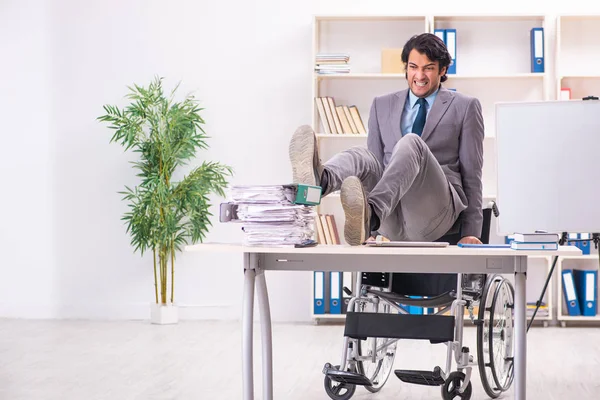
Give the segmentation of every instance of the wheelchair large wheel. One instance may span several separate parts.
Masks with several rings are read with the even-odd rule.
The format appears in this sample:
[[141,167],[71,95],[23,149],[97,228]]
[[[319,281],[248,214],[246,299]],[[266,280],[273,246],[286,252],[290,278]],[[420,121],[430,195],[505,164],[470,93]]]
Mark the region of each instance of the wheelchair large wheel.
[[503,391],[508,390],[512,382],[514,369],[513,364],[513,326],[514,290],[510,282],[501,276],[495,275],[489,278],[480,300],[477,333],[477,347],[478,367],[483,387],[490,398],[498,398]]
[[[380,391],[388,379],[393,368],[395,358],[397,342],[396,339],[389,343],[389,339],[383,338],[367,338],[367,340],[357,340],[357,355],[361,358],[357,362],[357,368],[358,372],[367,377],[372,382],[372,386],[365,386],[365,389],[373,393]],[[380,303],[376,305],[369,303],[364,305],[361,311],[366,312],[370,312],[389,313],[391,308],[387,303]],[[373,360],[374,348],[376,353]],[[366,357],[369,359],[364,359],[361,357]]]
[[[373,393],[380,391],[388,379],[392,371],[395,357],[397,341],[395,341],[378,351],[374,362],[371,360],[364,360],[357,362],[358,372],[370,379],[372,386],[365,386],[365,389]],[[372,357],[373,351],[373,343],[374,341],[377,349],[385,344],[388,339],[382,338],[369,338],[365,341],[358,341],[358,355]]]
[[493,334],[489,338],[489,344],[492,362],[494,366],[492,370],[495,383],[503,391],[507,391],[511,386],[514,376],[514,301],[514,289],[512,285],[508,280],[504,279],[502,283],[497,287],[492,304],[492,312],[490,318],[490,324],[493,329]]

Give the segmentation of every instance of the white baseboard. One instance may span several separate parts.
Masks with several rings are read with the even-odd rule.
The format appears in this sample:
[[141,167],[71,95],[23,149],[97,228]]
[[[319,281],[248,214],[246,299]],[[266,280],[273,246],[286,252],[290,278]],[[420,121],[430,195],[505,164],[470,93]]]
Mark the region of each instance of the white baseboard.
[[[40,304],[12,304],[0,303],[0,318],[45,319],[73,319],[96,320],[150,320],[151,311],[150,302],[144,303],[118,304],[107,304],[77,303],[56,305]],[[179,304],[179,320],[219,320],[228,321],[241,320],[242,312],[242,304]],[[307,322],[312,321],[308,312],[301,315],[291,315],[281,310],[272,310],[272,322]],[[259,321],[259,308],[256,300],[254,314],[254,320]]]
[[58,313],[55,306],[51,304],[34,304],[28,303],[14,304],[0,303],[0,318],[13,318],[36,319],[52,319],[57,318]]
[[[73,304],[64,304],[56,306],[37,304],[0,304],[0,318],[48,319],[77,319],[100,320],[150,320],[150,302],[146,303],[128,304],[91,304],[87,303]],[[237,320],[241,318],[241,307],[230,305],[191,305],[179,304],[179,320]]]

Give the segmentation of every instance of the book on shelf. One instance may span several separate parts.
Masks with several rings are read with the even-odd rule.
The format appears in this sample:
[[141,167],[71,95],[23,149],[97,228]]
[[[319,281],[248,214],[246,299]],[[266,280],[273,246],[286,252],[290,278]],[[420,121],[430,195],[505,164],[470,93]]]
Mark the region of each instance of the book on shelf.
[[349,107],[344,105],[342,108],[344,117],[348,120],[350,127],[350,133],[356,134],[358,131],[355,121],[353,119],[351,113],[350,115]]
[[316,61],[317,63],[324,62],[348,62],[349,60],[349,54],[347,53],[317,53],[316,57]]
[[335,74],[350,73],[350,66],[348,65],[344,65],[330,64],[328,65],[319,65],[315,66],[315,70],[317,73],[324,74]]
[[348,107],[353,120],[354,121],[356,125],[357,133],[362,134],[366,134],[367,132],[360,116],[360,114],[357,107],[353,105]]
[[318,214],[315,218],[316,231],[317,235],[317,242],[320,244],[341,244],[340,239],[334,215],[330,214]]
[[[543,302],[542,302],[536,314],[536,317],[548,317],[549,315],[549,310],[548,305],[547,305]],[[536,303],[534,302],[532,303],[528,302],[527,304],[526,311],[527,317],[529,317],[533,316],[533,314],[536,308]]]
[[358,109],[355,105],[337,105],[333,97],[316,97],[315,102],[317,109],[323,132],[327,134],[365,134],[367,133]]

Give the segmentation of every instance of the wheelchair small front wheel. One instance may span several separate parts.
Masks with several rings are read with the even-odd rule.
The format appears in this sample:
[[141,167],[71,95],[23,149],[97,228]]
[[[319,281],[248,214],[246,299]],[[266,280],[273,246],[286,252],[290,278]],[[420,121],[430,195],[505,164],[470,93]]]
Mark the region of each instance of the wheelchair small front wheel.
[[472,384],[470,381],[464,391],[460,394],[459,390],[465,379],[465,373],[456,371],[450,374],[441,388],[442,396],[443,400],[463,399],[468,400],[471,398],[472,392]]
[[[356,385],[352,384],[338,382],[334,381],[327,376],[325,376],[324,381],[324,387],[327,394],[332,400],[349,400],[354,394],[356,390]],[[341,367],[337,364],[334,368],[338,369]]]

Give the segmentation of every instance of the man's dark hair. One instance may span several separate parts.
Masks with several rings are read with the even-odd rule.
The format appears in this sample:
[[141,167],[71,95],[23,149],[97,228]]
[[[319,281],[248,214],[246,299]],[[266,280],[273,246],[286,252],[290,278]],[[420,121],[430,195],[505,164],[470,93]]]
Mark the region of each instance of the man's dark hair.
[[[424,54],[433,62],[438,61],[440,70],[445,67],[449,66],[451,62],[451,57],[444,42],[440,38],[433,34],[429,33],[423,33],[423,34],[412,36],[406,43],[403,49],[401,57],[403,64],[407,67],[408,60],[410,52],[414,49],[418,51],[419,53]],[[445,82],[447,79],[447,75],[445,74],[440,78],[441,82]]]

